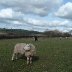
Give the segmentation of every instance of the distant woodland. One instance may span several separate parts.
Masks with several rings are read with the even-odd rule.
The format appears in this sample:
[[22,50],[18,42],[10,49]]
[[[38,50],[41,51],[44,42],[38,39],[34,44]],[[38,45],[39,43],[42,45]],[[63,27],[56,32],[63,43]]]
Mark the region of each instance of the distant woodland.
[[71,37],[72,35],[71,33],[72,31],[68,32],[61,32],[57,30],[48,31],[40,32],[35,31],[31,31],[20,29],[10,29],[0,28],[0,39],[9,38],[7,39],[12,38],[21,38],[28,37],[32,37],[36,35],[40,37]]

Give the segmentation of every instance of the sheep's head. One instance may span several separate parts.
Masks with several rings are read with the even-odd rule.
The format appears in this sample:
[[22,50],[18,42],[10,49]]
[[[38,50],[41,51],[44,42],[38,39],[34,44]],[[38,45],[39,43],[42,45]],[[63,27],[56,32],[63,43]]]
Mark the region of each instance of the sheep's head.
[[29,51],[31,48],[30,44],[27,44],[24,48],[25,51]]

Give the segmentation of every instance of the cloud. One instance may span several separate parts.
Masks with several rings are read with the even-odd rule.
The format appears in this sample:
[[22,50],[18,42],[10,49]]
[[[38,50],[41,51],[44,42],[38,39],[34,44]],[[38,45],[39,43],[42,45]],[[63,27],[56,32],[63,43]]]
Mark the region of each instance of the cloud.
[[[28,18],[24,18],[21,20],[3,20],[5,21],[0,20],[2,24],[6,24],[6,28],[12,28],[16,29],[14,28],[19,29],[24,29],[31,30],[40,31],[44,31],[48,29],[48,30],[52,30],[57,29],[63,31],[68,31],[72,29],[72,23],[70,21],[66,20],[63,21],[55,20],[50,21],[42,19]],[[70,28],[70,29],[69,30],[69,28]]]
[[44,30],[49,29],[51,30],[56,29],[66,31],[67,29],[67,31],[71,29],[72,29],[72,24],[71,22],[67,20],[63,20],[59,19],[57,21],[57,18],[60,17],[68,19],[71,19],[72,17],[72,13],[71,15],[72,9],[72,3],[70,2],[67,3],[61,6],[57,12],[54,14],[59,17],[53,17],[55,16],[49,15],[53,13],[52,12],[56,11],[56,10],[63,2],[63,0],[19,0],[21,1],[17,0],[0,0],[0,26],[1,24],[0,28],[2,26],[8,28],[24,29],[33,30],[42,31],[46,31]]
[[6,9],[4,9],[0,10],[0,17],[5,18],[12,18],[13,14],[13,13],[12,9],[8,8]]
[[28,18],[24,18],[23,21],[27,24],[34,25],[35,26],[48,27],[46,26],[51,27],[53,27],[64,26],[68,24],[70,22],[67,20],[62,21],[56,20],[51,21],[40,19]]
[[21,20],[15,20],[11,21],[13,20],[9,21],[11,20],[7,21],[11,23],[11,24],[20,25],[24,25],[32,27],[45,28],[49,28],[50,26],[50,28],[63,27],[67,28],[72,27],[72,25],[71,21],[67,20],[59,21],[61,20],[56,20],[50,21],[42,19],[28,18],[24,18]]
[[0,18],[19,18],[23,16],[25,14],[20,13],[22,12],[17,12],[12,9],[13,8],[3,8],[5,9],[1,9],[0,12]]
[[67,19],[72,19],[72,3],[70,2],[67,3],[61,6],[55,14],[56,16]]
[[1,2],[0,0],[0,5],[7,8],[9,7],[17,11],[20,11],[26,14],[35,14],[40,16],[44,16],[48,15],[49,12],[56,7],[60,5],[63,1],[64,0],[19,0],[21,1],[17,0],[2,0]]
[[72,25],[71,21],[67,20],[59,21],[61,20],[56,20],[50,21],[41,19],[27,18],[28,19],[24,19],[24,24],[25,22],[28,26],[29,24],[31,28],[32,27],[33,30],[44,31],[48,29],[49,30],[53,30],[57,29],[64,32],[69,31],[72,29]]

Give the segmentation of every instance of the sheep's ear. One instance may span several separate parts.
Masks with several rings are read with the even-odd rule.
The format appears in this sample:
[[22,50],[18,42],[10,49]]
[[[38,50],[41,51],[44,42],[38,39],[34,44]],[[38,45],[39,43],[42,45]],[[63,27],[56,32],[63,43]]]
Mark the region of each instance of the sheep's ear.
[[31,49],[31,44],[29,44],[29,45]]

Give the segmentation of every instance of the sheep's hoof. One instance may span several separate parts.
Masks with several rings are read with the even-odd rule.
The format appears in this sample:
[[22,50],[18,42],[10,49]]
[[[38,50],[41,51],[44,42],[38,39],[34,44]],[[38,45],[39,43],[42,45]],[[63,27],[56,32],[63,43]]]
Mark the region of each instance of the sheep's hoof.
[[12,57],[11,59],[13,62],[14,58],[14,57]]
[[14,59],[11,60],[14,61]]

